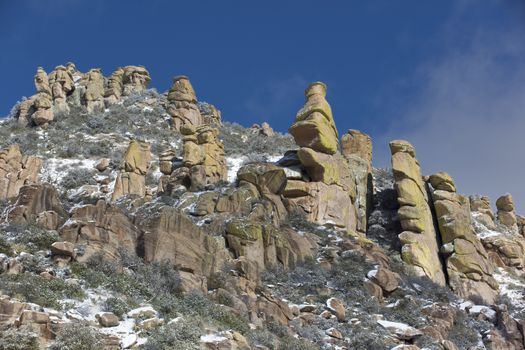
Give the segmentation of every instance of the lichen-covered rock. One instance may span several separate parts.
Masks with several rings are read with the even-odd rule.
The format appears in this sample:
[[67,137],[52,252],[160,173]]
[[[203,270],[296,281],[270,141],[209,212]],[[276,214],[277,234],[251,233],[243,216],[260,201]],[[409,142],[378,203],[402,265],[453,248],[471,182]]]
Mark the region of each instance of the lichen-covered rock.
[[22,155],[19,146],[15,144],[10,146],[6,149],[0,150],[0,199],[8,199],[16,197],[19,193],[19,192],[23,185],[35,183],[38,181],[38,175],[42,166],[42,159],[35,157]]
[[197,97],[189,79],[185,76],[178,76],[173,79],[173,84],[168,93],[168,103],[169,103],[167,111],[171,115],[174,129],[180,130],[183,125],[199,126],[205,123],[197,104]]
[[419,164],[415,157],[415,151],[412,145],[406,141],[396,140],[390,143],[392,158],[392,167],[398,199],[399,207],[398,214],[403,231],[399,236],[402,246],[402,258],[407,264],[412,266],[419,274],[427,276],[435,282],[441,285],[445,285],[445,277],[442,269],[432,214],[428,201],[428,197],[426,187],[421,175]]
[[128,96],[134,94],[140,93],[146,90],[149,85],[151,78],[149,73],[145,67],[139,66],[127,66],[123,68],[124,71],[122,79],[123,89],[123,95]]
[[224,145],[218,138],[218,130],[210,126],[204,125],[196,127],[189,125],[185,125],[181,130],[183,136],[183,160],[182,165],[190,170],[190,190],[199,190],[209,185],[213,185],[221,181],[225,181],[227,177],[227,169],[224,154]]
[[61,228],[59,233],[62,240],[73,243],[79,252],[76,260],[84,262],[94,255],[99,254],[105,259],[110,260],[115,260],[119,258],[121,250],[131,254],[135,253],[140,232],[125,214],[122,210],[115,206],[108,204],[104,200],[99,200],[96,205],[90,204],[76,207],[72,210],[70,218]]
[[299,146],[310,148],[318,152],[329,154],[336,154],[339,145],[338,138],[338,134],[332,114],[331,108],[325,98],[326,94],[326,85],[320,82],[316,82],[309,85],[305,92],[306,98],[306,102],[302,109],[297,114],[295,123],[290,127],[289,131],[292,135]]
[[151,159],[150,144],[146,142],[140,142],[132,139],[124,156],[122,168],[115,181],[114,190],[112,196],[112,200],[114,201],[121,197],[129,194],[144,197],[146,193],[145,178],[150,167],[151,163]]
[[464,298],[479,298],[488,304],[493,304],[498,293],[498,284],[492,276],[494,272],[494,267],[485,249],[473,230],[470,213],[469,200],[465,197],[457,193],[453,180],[447,173],[441,172],[430,176],[429,181],[432,186],[432,197],[439,230],[445,264],[448,277],[448,283],[456,294]]

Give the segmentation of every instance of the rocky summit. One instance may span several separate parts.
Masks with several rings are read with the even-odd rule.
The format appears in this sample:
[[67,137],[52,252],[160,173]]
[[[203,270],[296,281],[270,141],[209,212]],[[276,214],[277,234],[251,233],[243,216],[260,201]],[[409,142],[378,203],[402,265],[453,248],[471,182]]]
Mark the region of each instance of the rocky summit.
[[525,350],[525,274],[525,218],[516,213],[513,195],[504,194],[493,202],[482,194],[465,194],[446,170],[424,175],[414,146],[407,140],[390,141],[391,170],[373,167],[373,139],[354,128],[340,134],[330,104],[330,91],[324,82],[314,82],[305,88],[305,102],[290,119],[289,135],[274,131],[268,123],[244,127],[224,117],[216,106],[200,100],[188,76],[176,76],[169,91],[159,93],[150,87],[151,75],[143,66],[123,66],[108,74],[95,67],[83,73],[71,62],[47,72],[43,67],[36,68],[34,95],[15,104],[12,113],[0,123],[0,349],[106,349],[311,350],[315,349],[430,350]]

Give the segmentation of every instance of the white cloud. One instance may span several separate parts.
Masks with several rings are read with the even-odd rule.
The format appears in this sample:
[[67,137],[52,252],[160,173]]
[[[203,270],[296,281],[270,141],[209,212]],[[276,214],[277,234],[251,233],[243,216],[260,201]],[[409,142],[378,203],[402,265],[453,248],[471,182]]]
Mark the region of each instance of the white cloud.
[[[522,21],[509,22],[505,28],[490,28],[479,26],[462,33],[457,32],[462,13],[456,13],[446,27],[445,33],[459,37],[445,39],[452,47],[444,55],[424,64],[418,69],[417,78],[422,88],[399,117],[392,124],[376,145],[378,164],[383,165],[390,164],[387,141],[396,138],[406,139],[413,143],[424,173],[428,174],[438,171],[447,171],[455,178],[459,191],[465,194],[485,194],[490,196],[493,203],[498,196],[508,192],[513,193],[519,212],[525,213],[525,105],[525,29]],[[466,1],[458,11],[468,11],[472,1]]]

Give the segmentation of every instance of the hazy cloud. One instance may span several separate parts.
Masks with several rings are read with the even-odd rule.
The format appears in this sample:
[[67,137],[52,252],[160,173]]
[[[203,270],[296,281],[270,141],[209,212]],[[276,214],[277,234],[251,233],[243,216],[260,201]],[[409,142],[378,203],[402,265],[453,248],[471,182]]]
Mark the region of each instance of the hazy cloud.
[[249,117],[262,121],[268,121],[272,127],[281,130],[286,130],[295,116],[295,112],[299,109],[304,101],[304,97],[303,92],[308,84],[306,79],[301,76],[297,75],[286,78],[270,80],[260,88],[256,89],[251,97],[246,100],[245,105],[246,109],[253,114]]
[[394,120],[383,137],[379,140],[377,158],[379,165],[389,165],[390,159],[386,142],[395,138],[407,139],[414,144],[424,173],[429,174],[436,171],[447,171],[455,178],[459,191],[465,194],[485,194],[490,196],[493,203],[499,195],[509,192],[513,194],[518,208],[518,212],[525,213],[525,187],[524,183],[525,157],[525,32],[523,19],[524,7],[519,3],[515,15],[519,16],[505,28],[474,27],[466,32],[455,32],[457,21],[461,20],[461,11],[468,11],[473,1],[464,1],[444,29],[447,36],[444,41],[451,45],[450,49],[442,56],[423,64],[418,70],[415,78],[421,86],[420,90],[400,116]]

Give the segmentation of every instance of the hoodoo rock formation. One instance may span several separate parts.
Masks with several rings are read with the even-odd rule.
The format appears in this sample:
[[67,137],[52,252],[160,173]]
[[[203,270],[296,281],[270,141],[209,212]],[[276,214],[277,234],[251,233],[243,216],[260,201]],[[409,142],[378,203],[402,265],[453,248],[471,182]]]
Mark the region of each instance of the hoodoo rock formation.
[[356,193],[356,183],[348,163],[343,155],[338,152],[338,136],[330,106],[326,100],[326,87],[321,81],[310,85],[305,91],[306,99],[306,104],[297,114],[296,121],[290,128],[290,132],[300,147],[298,151],[290,151],[277,163],[287,169],[288,182],[283,194],[287,200],[290,211],[296,211],[305,216],[308,220],[322,225],[327,224],[346,229],[350,233],[356,233],[357,225],[357,215],[355,207]]
[[116,70],[108,80],[104,77],[100,68],[93,68],[84,74],[78,71],[74,63],[69,63],[65,66],[59,65],[48,76],[42,67],[38,68],[34,79],[37,93],[26,100],[21,102],[17,114],[18,123],[23,126],[31,125],[42,126],[53,121],[57,113],[68,114],[71,105],[84,105],[89,113],[102,112],[104,108],[121,100],[122,96],[128,96],[134,94],[139,94],[146,90],[151,80],[149,73],[144,67],[136,66],[127,66]]
[[332,114],[332,110],[325,97],[327,88],[325,84],[321,82],[314,82],[305,90],[306,102],[304,106],[296,115],[296,122],[290,127],[289,131],[293,136],[297,144],[301,147],[307,147],[326,154],[335,154],[338,150],[338,134]]
[[415,269],[419,274],[428,276],[432,280],[441,285],[445,285],[445,276],[443,272],[439,255],[439,250],[436,231],[434,225],[432,212],[429,204],[427,190],[421,174],[414,147],[406,141],[396,140],[389,143],[392,156],[392,169],[395,181],[395,186],[398,196],[399,209],[398,214],[403,232],[398,235],[402,245],[401,255],[404,261]]
[[173,84],[168,93],[168,113],[171,115],[174,129],[180,130],[183,125],[199,126],[205,123],[198,107],[196,94],[187,76],[178,76],[173,79]]

